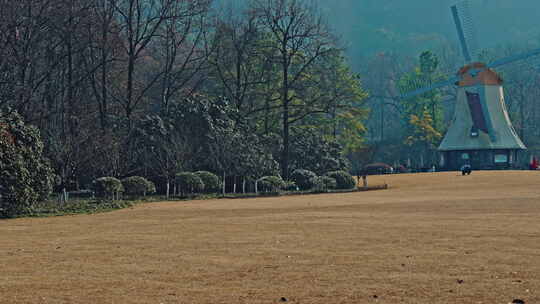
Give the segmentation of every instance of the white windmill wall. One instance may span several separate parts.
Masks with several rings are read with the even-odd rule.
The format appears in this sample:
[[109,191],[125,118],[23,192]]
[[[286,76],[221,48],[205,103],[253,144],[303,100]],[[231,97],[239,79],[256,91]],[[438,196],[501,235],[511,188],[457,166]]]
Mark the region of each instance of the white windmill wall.
[[[453,120],[439,148],[440,151],[482,150],[489,149],[526,149],[513,127],[508,114],[504,100],[503,87],[498,85],[480,85],[472,87],[459,87],[458,92],[454,116]],[[491,121],[493,136],[479,130],[479,135],[472,138],[470,133],[473,126],[473,122],[467,100],[466,95],[466,91],[473,93],[478,93],[485,96],[485,101],[487,105],[487,109],[484,114],[488,127]]]

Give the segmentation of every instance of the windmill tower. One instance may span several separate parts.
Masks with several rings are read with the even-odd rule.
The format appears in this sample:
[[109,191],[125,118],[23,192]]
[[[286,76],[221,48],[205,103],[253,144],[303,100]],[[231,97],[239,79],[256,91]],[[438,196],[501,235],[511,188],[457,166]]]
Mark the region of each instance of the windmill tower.
[[452,6],[451,9],[464,57],[467,64],[460,69],[457,74],[445,81],[404,94],[402,98],[408,98],[425,93],[431,90],[451,85],[457,86],[457,96],[453,120],[438,149],[441,156],[440,165],[443,169],[452,170],[458,169],[465,164],[471,165],[473,169],[500,169],[513,167],[517,160],[517,151],[526,149],[511,123],[504,99],[503,81],[494,68],[540,54],[540,48],[529,52],[508,57],[487,64],[471,61],[471,46],[467,42],[465,31],[466,27],[471,25],[471,19],[467,12],[468,4],[465,0],[459,5]]

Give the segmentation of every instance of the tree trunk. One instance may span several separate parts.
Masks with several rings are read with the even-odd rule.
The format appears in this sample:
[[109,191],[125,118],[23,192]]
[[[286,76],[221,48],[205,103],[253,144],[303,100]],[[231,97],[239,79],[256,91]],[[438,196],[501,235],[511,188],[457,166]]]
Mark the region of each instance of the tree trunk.
[[167,179],[166,184],[166,198],[169,199],[170,185],[169,179]]
[[242,184],[242,189],[244,195],[246,192],[246,182],[245,177],[243,177]]
[[282,164],[282,177],[285,181],[286,180],[288,179],[289,157],[289,118],[288,105],[286,102],[283,106],[283,141]]
[[222,192],[223,196],[225,196],[226,188],[226,175],[224,171],[223,173],[223,179]]
[[233,176],[233,193],[237,194],[236,193],[237,183],[236,176]]
[[132,124],[131,117],[132,111],[133,89],[133,78],[135,61],[133,57],[134,56],[129,56],[128,61],[127,85],[127,96],[125,113],[128,124],[128,130],[131,130]]

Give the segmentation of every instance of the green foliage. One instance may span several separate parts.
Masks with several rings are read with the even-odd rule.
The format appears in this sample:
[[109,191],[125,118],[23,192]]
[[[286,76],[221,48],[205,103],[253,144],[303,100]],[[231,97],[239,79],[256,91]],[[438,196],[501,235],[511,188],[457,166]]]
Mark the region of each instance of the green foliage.
[[312,188],[313,188],[313,181],[317,176],[314,172],[307,170],[301,169],[297,169],[292,172],[292,173],[290,177],[300,189],[301,190],[308,190]]
[[121,181],[126,194],[133,195],[144,195],[156,192],[155,186],[152,182],[143,177],[137,176],[132,176],[125,178]]
[[313,190],[317,192],[326,192],[331,189],[336,189],[337,185],[336,179],[328,176],[319,176],[312,179],[311,182],[313,186]]
[[318,134],[312,127],[308,129],[297,129],[294,138],[292,138],[291,150],[290,152],[291,164],[293,168],[308,170],[320,175],[330,171],[343,170],[348,170],[349,162],[343,154],[343,147],[336,141]]
[[191,193],[198,193],[204,191],[205,185],[202,180],[199,176],[191,172],[182,172],[177,174],[176,175],[176,182],[182,194]]
[[407,137],[405,143],[409,145],[413,145],[418,142],[428,144],[431,148],[435,148],[436,143],[440,141],[442,137],[442,133],[435,129],[433,125],[433,120],[430,113],[425,109],[421,116],[411,115],[410,124],[413,128],[413,133]]
[[[274,1],[249,1],[230,14],[208,15],[209,1],[194,1],[197,5],[165,7],[162,13],[171,16],[170,22],[151,24],[156,35],[149,35],[146,43],[132,45],[137,51],[128,56],[131,60],[115,61],[105,60],[98,70],[87,71],[88,65],[74,65],[72,72],[76,75],[92,75],[98,71],[101,77],[84,77],[75,82],[59,76],[65,73],[62,65],[51,66],[48,58],[55,57],[60,49],[53,43],[60,32],[78,30],[53,22],[55,18],[44,17],[36,37],[43,38],[22,57],[29,59],[21,61],[6,52],[9,71],[20,71],[22,66],[48,67],[33,74],[44,81],[24,81],[20,85],[13,81],[12,73],[2,73],[5,87],[0,96],[17,96],[17,100],[0,99],[0,106],[12,104],[20,108],[24,116],[40,124],[46,147],[45,152],[59,175],[62,186],[69,190],[88,184],[97,177],[142,175],[164,183],[158,189],[170,189],[177,172],[204,169],[225,176],[241,176],[248,180],[277,175],[280,161],[284,179],[295,168],[309,169],[318,173],[347,168],[346,160],[340,155],[341,150],[362,144],[365,131],[363,123],[367,113],[364,103],[366,95],[358,76],[352,72],[343,52],[335,42],[329,28],[317,19],[323,12],[302,1],[287,1],[287,5],[274,5]],[[194,38],[187,56],[174,56],[184,47],[176,41],[185,26],[194,29],[188,37]],[[119,44],[100,44],[98,54],[119,54],[126,50]],[[293,131],[295,127],[313,129],[319,139],[313,141],[310,135]],[[75,107],[64,107],[66,93],[81,102]],[[104,26],[82,13],[81,24]],[[292,143],[305,135],[310,146],[309,152],[303,152],[302,142]],[[204,50],[206,33],[215,46],[210,53]],[[80,62],[84,53],[67,51],[75,62]],[[30,56],[35,48],[42,48],[49,56]],[[127,193],[140,193],[143,186],[140,182],[135,188],[126,187]],[[134,24],[133,32],[145,33],[145,24]],[[96,44],[92,35],[79,50]],[[20,37],[21,46],[33,39],[29,36]],[[53,34],[45,30],[57,24],[59,30]],[[275,134],[276,140],[270,143],[264,139]],[[190,184],[188,191],[197,191],[198,185]],[[45,87],[53,78],[58,80],[54,86]],[[207,191],[216,191],[214,185],[205,185]],[[317,152],[308,160],[301,159],[312,152]],[[147,46],[167,45],[166,50]],[[175,14],[174,9],[185,10],[186,14]],[[23,201],[32,201],[31,195],[25,194]],[[28,23],[40,22],[28,15]],[[45,4],[44,12],[54,12]],[[288,162],[289,155],[297,158]],[[293,13],[299,20],[289,18]],[[17,168],[22,175],[28,172]],[[91,106],[96,111],[86,111]]]
[[114,198],[114,196],[125,191],[121,181],[114,177],[101,177],[96,179],[92,183],[92,188],[95,192],[96,196],[104,198]]
[[[403,118],[406,125],[408,125],[413,115],[418,117],[422,116],[425,111],[429,112],[432,118],[431,123],[432,127],[437,130],[441,130],[443,113],[441,103],[441,93],[440,89],[434,89],[423,94],[411,97],[402,101],[401,105]],[[401,92],[406,93],[420,88],[429,86],[434,83],[444,80],[443,76],[438,70],[439,61],[437,56],[433,53],[429,51],[424,51],[419,58],[419,66],[412,72],[407,74],[400,79],[398,85]]]
[[282,178],[278,176],[266,176],[259,179],[258,183],[258,187],[260,191],[267,192],[280,192],[278,191],[286,186],[286,185]]
[[332,178],[336,179],[336,189],[352,189],[356,187],[356,182],[354,178],[347,172],[343,171],[332,171],[334,172],[329,172],[325,175]]
[[51,200],[43,201],[38,204],[36,212],[31,215],[34,216],[45,216],[73,214],[83,214],[103,212],[130,207],[134,205],[133,201],[125,200],[97,199],[99,200],[91,199],[70,199],[67,201],[59,204],[57,200]]
[[[402,100],[400,106],[402,115],[403,135],[401,142],[406,145],[407,152],[411,155],[418,155],[425,161],[429,163],[437,160],[434,151],[436,146],[442,137],[444,131],[443,110],[441,102],[441,89],[435,89],[425,93]],[[401,78],[398,85],[402,93],[414,90],[423,87],[427,87],[434,83],[445,80],[438,68],[439,64],[438,57],[433,53],[429,51],[424,51],[419,58],[419,64],[413,72],[407,74]]]
[[326,110],[321,113],[312,115],[308,118],[303,120],[301,124],[305,126],[314,126],[324,135],[339,143],[346,151],[363,146],[366,129],[364,122],[368,118],[369,110],[365,105],[365,101],[368,96],[367,92],[363,90],[359,75],[352,72],[342,53],[336,50],[336,51],[329,53],[323,62],[319,63],[313,71],[313,75],[310,75],[314,82],[310,89],[314,95],[312,98],[323,101]]
[[297,184],[293,181],[284,181],[282,186],[281,189],[285,191],[294,191],[298,190],[298,188]]
[[214,192],[218,192],[221,188],[221,184],[220,180],[217,175],[207,171],[198,171],[193,173],[199,177],[202,181],[204,185],[204,189],[206,193]]
[[156,191],[156,187],[154,183],[154,182],[147,180],[146,183],[147,181],[146,190],[146,194],[154,194],[158,191]]
[[364,122],[367,118],[368,110],[363,107],[361,108],[352,108],[347,111],[344,111],[338,114],[336,124],[338,125],[337,136],[337,141],[343,148],[345,152],[353,151],[364,147],[365,141],[365,136],[367,129],[364,124]]
[[18,215],[30,214],[34,212],[36,203],[47,198],[51,191],[54,178],[54,175],[47,160],[42,156],[43,148],[43,144],[38,130],[31,126],[26,125],[23,121],[20,115],[9,110],[5,113],[0,110],[0,165],[1,179],[0,190],[0,216],[7,217]]
[[431,75],[435,73],[439,64],[439,60],[437,56],[433,53],[429,51],[425,51],[421,53],[420,58],[420,69],[421,73],[427,75]]

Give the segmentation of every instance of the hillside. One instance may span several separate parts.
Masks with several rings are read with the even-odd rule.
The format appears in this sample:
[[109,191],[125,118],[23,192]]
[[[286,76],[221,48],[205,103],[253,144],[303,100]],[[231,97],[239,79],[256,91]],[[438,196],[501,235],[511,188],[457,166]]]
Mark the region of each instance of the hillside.
[[[355,57],[381,51],[397,50],[415,54],[424,49],[440,45],[444,43],[457,44],[457,39],[449,7],[459,1],[453,0],[442,0],[434,1],[424,0],[406,1],[384,0],[346,0],[332,1],[318,0],[319,5],[329,17],[329,22],[342,37],[344,41],[349,47],[351,57]],[[471,13],[475,22],[479,46],[485,48],[493,47],[498,44],[512,43],[517,44],[526,44],[533,40],[540,38],[540,24],[538,20],[539,2],[535,0],[519,0],[515,1],[497,0],[470,0]]]

